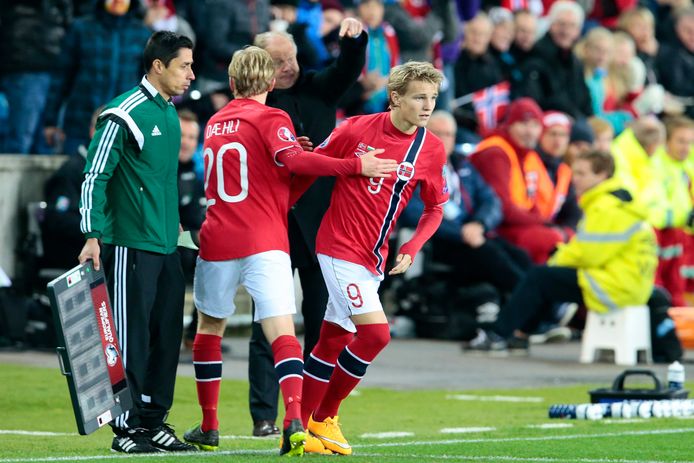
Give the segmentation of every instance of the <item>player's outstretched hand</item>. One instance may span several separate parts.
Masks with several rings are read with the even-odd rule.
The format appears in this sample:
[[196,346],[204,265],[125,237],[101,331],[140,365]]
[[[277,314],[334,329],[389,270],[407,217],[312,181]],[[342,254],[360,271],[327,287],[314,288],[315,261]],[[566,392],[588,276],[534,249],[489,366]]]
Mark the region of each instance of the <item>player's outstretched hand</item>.
[[95,271],[100,269],[100,246],[97,238],[88,238],[85,243],[78,257],[79,263],[82,264],[88,260],[92,259]]
[[350,38],[355,38],[359,36],[363,30],[363,26],[362,22],[354,18],[345,18],[341,23],[340,27],[339,36],[341,38],[346,36]]
[[312,152],[313,150],[313,144],[307,136],[299,136],[298,138],[297,136],[297,141],[301,146],[304,151],[307,151]]
[[361,175],[366,177],[377,178],[386,178],[390,177],[390,173],[395,171],[398,165],[397,161],[390,159],[379,159],[376,155],[381,154],[386,150],[382,149],[375,149],[361,156],[361,167],[362,165]]
[[390,270],[389,275],[395,275],[404,273],[408,269],[412,263],[412,257],[408,254],[400,254],[395,258],[396,265]]

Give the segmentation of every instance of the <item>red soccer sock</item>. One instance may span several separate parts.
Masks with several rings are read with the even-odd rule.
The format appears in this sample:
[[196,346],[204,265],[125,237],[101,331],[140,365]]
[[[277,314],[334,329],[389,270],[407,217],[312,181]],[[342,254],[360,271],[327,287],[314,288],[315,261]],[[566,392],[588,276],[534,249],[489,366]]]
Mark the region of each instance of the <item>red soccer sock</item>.
[[301,415],[301,401],[303,377],[303,363],[301,346],[295,336],[287,335],[281,335],[271,344],[278,379],[284,401],[285,411],[285,415],[282,428],[286,429],[292,419],[299,419]]
[[301,418],[305,428],[311,415],[320,403],[324,395],[338,357],[345,347],[354,337],[352,333],[333,323],[323,321],[318,342],[305,362],[302,398]]
[[338,360],[323,398],[314,415],[315,421],[322,421],[329,417],[333,417],[337,415],[341,403],[357,385],[364,375],[369,364],[388,343],[390,339],[389,328],[388,324],[357,325],[357,334],[339,355]]
[[217,430],[219,426],[218,422],[217,411],[222,373],[222,368],[221,337],[216,335],[196,334],[193,346],[193,360],[198,400],[202,410],[203,418],[201,425],[201,430],[205,432],[212,429]]

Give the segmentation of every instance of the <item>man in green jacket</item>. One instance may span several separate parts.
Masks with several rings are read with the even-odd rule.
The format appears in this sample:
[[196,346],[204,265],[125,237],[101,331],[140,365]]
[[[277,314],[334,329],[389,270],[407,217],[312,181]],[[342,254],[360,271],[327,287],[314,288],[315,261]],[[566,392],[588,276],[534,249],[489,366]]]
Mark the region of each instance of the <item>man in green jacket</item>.
[[102,258],[114,309],[114,317],[128,382],[135,407],[114,420],[112,450],[126,453],[143,453],[165,451],[193,451],[194,447],[180,441],[164,421],[172,404],[181,337],[185,284],[177,248],[179,225],[177,184],[178,155],[181,138],[180,123],[170,97],[185,93],[194,77],[192,69],[192,41],[186,37],[170,32],[156,32],[149,40],[144,51],[145,74],[139,85],[108,103],[98,119],[96,133],[90,144],[81,192],[80,210],[82,217],[80,226],[86,242],[79,256],[80,263],[92,259],[96,269],[100,269]]
[[555,303],[570,302],[582,304],[589,310],[603,313],[629,306],[646,304],[652,292],[657,264],[657,247],[654,231],[647,221],[647,213],[624,187],[619,179],[613,177],[615,165],[610,153],[594,152],[581,153],[572,165],[573,181],[584,216],[578,226],[577,233],[568,243],[560,245],[547,266],[539,266],[529,271],[500,312],[499,317],[490,330],[482,331],[464,347],[474,350],[505,350],[509,348],[527,349],[527,335],[538,321],[551,315]]

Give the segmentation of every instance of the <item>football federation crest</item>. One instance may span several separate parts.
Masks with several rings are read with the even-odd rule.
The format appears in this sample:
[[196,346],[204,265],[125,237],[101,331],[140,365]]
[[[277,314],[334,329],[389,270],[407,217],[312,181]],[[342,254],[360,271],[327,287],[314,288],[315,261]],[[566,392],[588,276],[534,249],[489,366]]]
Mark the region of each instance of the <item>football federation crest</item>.
[[371,151],[375,149],[375,148],[366,144],[362,142],[360,142],[357,147],[357,148],[354,153],[357,157],[361,157],[369,151]]
[[117,348],[112,344],[110,343],[106,346],[105,353],[108,366],[112,367],[116,364],[118,357],[119,354]]
[[332,133],[317,147],[319,148],[323,148],[327,147],[330,141]]
[[403,181],[408,181],[414,177],[415,172],[415,168],[413,164],[406,161],[399,164],[398,168],[396,173],[398,178]]
[[277,134],[279,139],[286,142],[295,142],[296,140],[295,136],[289,128],[283,126],[279,128]]

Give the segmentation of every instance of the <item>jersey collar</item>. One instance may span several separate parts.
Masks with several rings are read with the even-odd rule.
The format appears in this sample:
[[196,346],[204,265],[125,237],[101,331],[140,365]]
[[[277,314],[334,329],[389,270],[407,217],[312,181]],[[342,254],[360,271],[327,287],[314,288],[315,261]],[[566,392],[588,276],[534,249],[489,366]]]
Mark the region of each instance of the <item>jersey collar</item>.
[[[145,75],[142,79],[140,83],[140,87],[147,97],[152,100],[156,102],[161,106],[167,106],[170,102],[163,99],[155,87],[150,83]],[[159,96],[159,98],[156,97]]]

